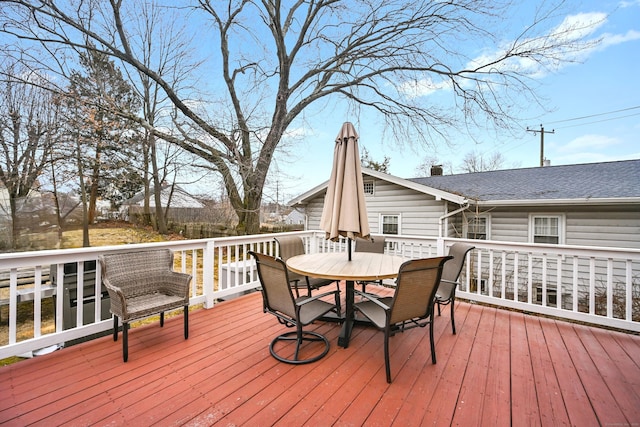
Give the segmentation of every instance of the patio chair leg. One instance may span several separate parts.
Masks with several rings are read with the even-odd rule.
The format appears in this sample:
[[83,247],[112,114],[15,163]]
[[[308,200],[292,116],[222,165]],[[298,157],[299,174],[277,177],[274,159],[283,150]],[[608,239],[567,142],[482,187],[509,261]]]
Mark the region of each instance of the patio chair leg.
[[384,346],[385,363],[386,375],[387,383],[391,383],[390,359],[389,354],[389,341],[390,331],[388,327],[386,331],[385,329]]
[[433,310],[430,317],[429,325],[430,331],[430,343],[431,349],[432,363],[436,365],[435,341],[434,343],[434,333]]
[[438,312],[438,316],[441,316],[441,305],[439,301],[437,301],[436,304],[437,304]]
[[160,315],[160,326],[163,327],[164,325],[164,312],[161,312]]
[[451,317],[452,330],[454,335],[456,334],[455,320],[454,313],[454,301],[453,297],[450,304],[451,306],[451,313],[450,317]]
[[127,362],[128,358],[128,332],[129,326],[128,321],[127,323],[123,323],[123,358],[124,362]]
[[113,316],[114,323],[113,326],[113,340],[116,341],[117,341],[118,335],[118,316],[114,315]]
[[184,335],[185,339],[188,339],[189,328],[188,327],[188,305],[185,305],[184,308]]

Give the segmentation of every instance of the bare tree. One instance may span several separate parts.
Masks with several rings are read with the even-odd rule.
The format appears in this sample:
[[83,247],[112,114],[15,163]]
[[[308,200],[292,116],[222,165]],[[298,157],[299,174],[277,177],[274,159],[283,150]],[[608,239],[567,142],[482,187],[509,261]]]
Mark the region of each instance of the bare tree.
[[0,181],[8,193],[11,224],[11,247],[16,250],[22,222],[28,221],[31,212],[21,212],[22,207],[27,205],[30,197],[39,184],[38,180],[48,166],[52,149],[58,138],[57,128],[58,110],[52,100],[52,93],[42,88],[46,82],[40,76],[31,74],[22,69],[16,64],[9,64],[0,71],[3,83],[0,93]]
[[[143,147],[144,198],[143,215],[146,223],[155,225],[158,231],[163,234],[167,234],[166,214],[161,201],[162,190],[170,177],[176,177],[175,171],[178,167],[178,156],[173,152],[179,148],[169,146],[158,140],[158,136],[150,130],[164,125],[163,112],[170,103],[165,92],[157,82],[140,69],[134,69],[134,73],[129,76],[142,101],[143,118],[147,126],[145,130]],[[188,45],[190,41],[184,28],[179,25],[180,21],[174,10],[168,13],[157,2],[137,1],[137,8],[139,12],[132,21],[132,29],[136,29],[131,38],[140,46],[140,59],[146,69],[157,71],[159,77],[170,85],[177,92],[194,69],[199,64],[190,62]],[[154,199],[155,211],[155,221],[151,221],[150,197]],[[167,211],[170,207],[168,203],[164,207]],[[176,184],[175,178],[171,187]],[[152,195],[150,188],[154,190]],[[165,111],[164,116],[168,116]]]
[[503,156],[500,152],[494,152],[493,154],[487,155],[473,151],[466,154],[462,161],[461,169],[465,172],[469,173],[498,170],[504,168],[505,160]]
[[[571,59],[571,53],[583,47],[580,41],[585,32],[581,24],[559,23],[559,5],[544,2],[527,23],[517,20],[522,29],[508,44],[498,38],[498,27],[508,21],[519,5],[491,0],[457,0],[437,2],[426,0],[391,0],[382,4],[377,0],[301,0],[287,3],[271,0],[192,0],[176,7],[198,34],[197,40],[213,60],[199,71],[215,84],[216,97],[198,98],[194,92],[176,87],[162,73],[143,60],[142,51],[133,41],[130,17],[137,12],[135,3],[112,0],[41,1],[31,0],[1,0],[0,27],[4,33],[15,36],[17,48],[36,41],[49,51],[65,46],[85,48],[90,43],[156,82],[174,107],[174,126],[171,130],[137,119],[154,134],[202,158],[211,170],[221,175],[230,201],[239,216],[238,232],[255,233],[259,230],[260,205],[268,171],[283,134],[307,109],[325,99],[340,97],[350,102],[353,109],[364,108],[373,110],[401,140],[432,141],[448,132],[451,127],[490,123],[499,128],[511,126],[516,109],[511,94],[528,95],[527,103],[536,100],[532,85],[534,71],[521,65],[525,63],[546,67]],[[437,106],[427,94],[440,90],[452,95],[454,108]],[[473,57],[469,50],[494,48],[496,54]]]

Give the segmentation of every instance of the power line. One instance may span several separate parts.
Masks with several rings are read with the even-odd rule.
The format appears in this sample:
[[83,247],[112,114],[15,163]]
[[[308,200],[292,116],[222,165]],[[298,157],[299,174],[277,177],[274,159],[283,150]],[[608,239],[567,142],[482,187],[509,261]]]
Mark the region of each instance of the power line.
[[548,124],[552,124],[561,123],[572,121],[582,120],[595,117],[623,112],[632,110],[636,109],[640,109],[640,106],[633,106],[635,107],[631,107],[613,111],[601,113],[585,116],[573,118],[562,120],[550,122],[548,122]]
[[[620,119],[631,117],[635,116],[640,115],[640,113],[634,113],[636,114],[632,114],[616,117],[593,121],[587,123],[583,123],[566,126],[559,127],[558,129],[565,129],[575,127],[588,125],[593,124],[610,121]],[[556,123],[558,122],[554,122],[552,123]]]

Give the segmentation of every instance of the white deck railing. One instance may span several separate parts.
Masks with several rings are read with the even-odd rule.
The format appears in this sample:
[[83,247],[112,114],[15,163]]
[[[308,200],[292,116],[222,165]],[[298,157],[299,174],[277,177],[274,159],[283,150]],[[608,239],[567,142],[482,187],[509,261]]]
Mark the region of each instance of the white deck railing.
[[[273,235],[249,236],[76,249],[0,254],[0,359],[91,336],[112,329],[112,323],[108,311],[108,300],[96,305],[94,295],[102,295],[100,266],[95,261],[104,253],[166,247],[176,252],[176,269],[193,275],[190,304],[213,308],[216,302],[260,287],[255,266],[247,252],[251,250],[277,255]],[[640,333],[640,250],[532,244],[473,240],[476,249],[468,256],[457,295],[464,299],[632,331]],[[459,239],[441,239],[410,236],[386,236],[387,252],[410,258],[428,257],[446,253],[448,246]],[[294,233],[304,238],[308,253],[346,251],[346,242],[330,242],[323,239],[324,233],[310,231]]]

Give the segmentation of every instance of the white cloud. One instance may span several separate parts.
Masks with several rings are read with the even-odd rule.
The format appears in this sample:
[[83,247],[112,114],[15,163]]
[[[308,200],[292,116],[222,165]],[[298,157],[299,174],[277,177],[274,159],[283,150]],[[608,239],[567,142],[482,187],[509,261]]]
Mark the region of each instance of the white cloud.
[[638,40],[640,39],[640,31],[633,30],[629,30],[624,34],[613,34],[607,33],[602,35],[602,41],[598,47],[601,50],[605,49],[605,48],[627,42]]
[[[566,16],[561,23],[547,33],[540,36],[527,39],[518,40],[516,49],[511,54],[525,53],[529,51],[545,51],[550,58],[546,63],[542,63],[535,58],[527,57],[515,57],[490,66],[493,70],[501,70],[505,72],[514,72],[534,78],[543,78],[551,72],[556,72],[574,62],[582,62],[595,52],[604,50],[615,45],[640,39],[640,31],[632,30],[619,34],[605,33],[597,36],[596,32],[607,23],[607,14],[603,12],[589,12]],[[397,90],[411,97],[426,96],[442,90],[449,90],[451,86],[449,81],[435,82],[429,76],[423,79],[402,83]],[[497,49],[487,50],[469,62],[467,68],[472,69],[496,62],[514,48],[514,40],[509,40],[502,43]],[[626,7],[633,5],[640,5],[640,0],[634,0],[634,2],[626,1]],[[558,46],[553,50],[549,50],[548,46]]]
[[[527,52],[543,52],[551,58],[545,64],[529,57],[515,57],[509,60],[501,61],[499,65],[493,65],[492,68],[500,68],[504,71],[514,71],[535,78],[540,78],[548,74],[548,70],[558,70],[571,61],[582,60],[592,51],[594,46],[599,46],[598,40],[593,34],[606,22],[606,14],[599,12],[591,12],[566,16],[562,22],[547,34],[517,41],[517,47],[512,40],[503,42],[500,48],[492,52],[486,52],[470,61],[469,67],[473,68],[492,63],[507,55],[527,54]],[[550,50],[549,46],[557,46]],[[552,58],[563,58],[556,60]]]
[[436,83],[429,77],[426,78],[402,83],[398,89],[402,93],[410,97],[417,97],[426,96],[441,90],[446,90],[451,88],[450,82],[444,81]]
[[563,145],[557,145],[556,150],[560,153],[573,153],[585,151],[605,149],[616,145],[620,143],[618,139],[607,136],[595,134],[587,134],[574,139],[568,143]]
[[636,6],[640,6],[640,0],[628,1],[628,0],[626,1],[621,1],[619,4],[620,8],[624,8]]

